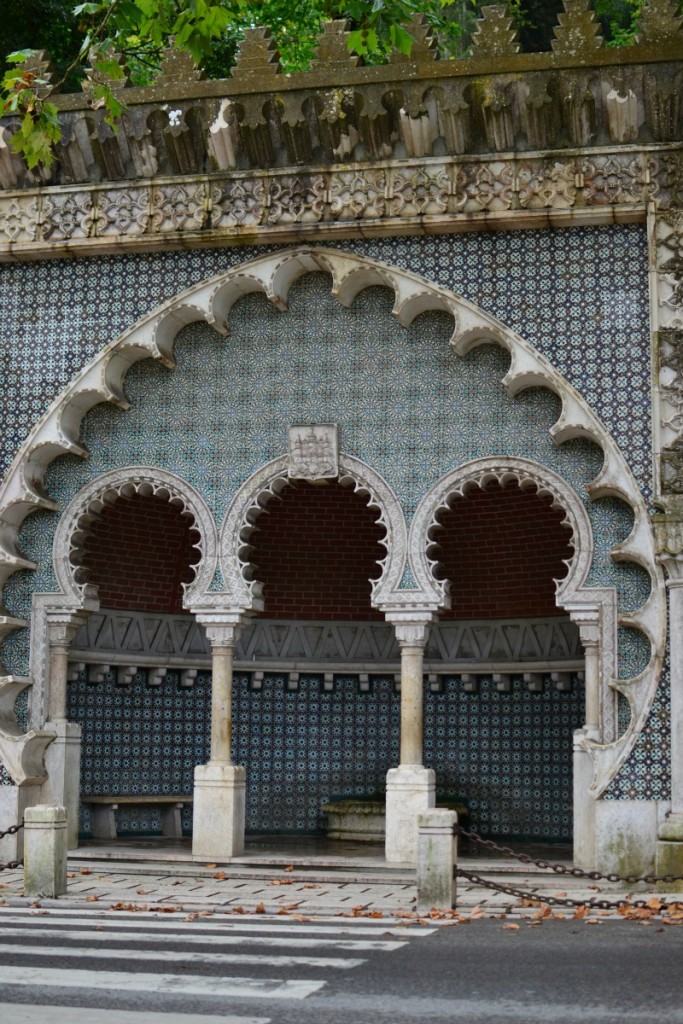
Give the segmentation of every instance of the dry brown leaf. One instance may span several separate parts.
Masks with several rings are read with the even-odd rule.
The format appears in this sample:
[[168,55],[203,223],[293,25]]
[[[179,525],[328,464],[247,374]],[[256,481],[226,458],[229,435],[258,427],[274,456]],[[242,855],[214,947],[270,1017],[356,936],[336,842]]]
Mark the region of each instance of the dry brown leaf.
[[82,875],[89,875],[92,873],[90,869],[86,868],[82,869],[78,872]]
[[223,880],[227,877],[225,871],[218,871],[214,873],[212,877],[217,880]]
[[680,926],[682,922],[678,919],[664,918],[663,920],[663,924],[671,926]]
[[520,927],[520,925],[515,923],[509,923],[502,926],[503,930],[518,930]]
[[173,913],[177,911],[182,910],[182,907],[177,906],[173,905],[169,906],[165,905],[160,905],[155,909],[162,913]]
[[291,885],[294,884],[292,879],[276,879],[275,880],[271,880],[269,884],[275,886]]
[[86,898],[86,902],[95,902],[100,898],[96,895],[88,895]]
[[659,898],[653,898],[648,900],[646,904],[647,907],[656,912],[659,912],[666,905]]
[[577,907],[575,912],[573,916],[574,919],[580,919],[585,918],[588,911],[587,905],[583,904]]
[[291,916],[293,920],[300,922],[306,922],[311,920],[311,918],[300,914],[292,914]]
[[208,863],[204,866],[208,869],[213,869],[217,868],[217,863]]
[[311,883],[307,883],[302,887],[305,889],[316,890],[320,887],[318,885]]
[[198,916],[198,913],[194,912],[185,916],[184,920],[189,921],[193,921],[197,920]]
[[561,892],[557,892],[553,895],[558,898],[565,897],[567,895],[566,891],[562,891]]
[[294,866],[295,865],[291,864],[287,866],[283,869],[287,872],[293,872],[294,870]]
[[475,906],[469,915],[469,920],[474,920],[479,919],[483,917],[485,913],[484,909],[480,906]]
[[214,912],[214,911],[206,909],[199,912],[198,911],[198,916],[200,917],[204,917],[213,916]]
[[259,903],[255,908],[255,913],[260,914],[265,914],[266,912],[265,907],[263,903]]
[[290,912],[287,908],[283,907],[282,907],[277,911],[277,915],[282,916],[282,915],[286,915],[288,916]]
[[365,912],[362,916],[366,917],[366,918],[379,919],[383,917],[383,913],[380,911],[374,910],[376,911],[369,911]]
[[[71,879],[76,877],[76,874],[72,872],[68,872],[66,877],[68,878],[66,879]],[[4,887],[5,886],[0,886],[0,887]]]
[[245,914],[246,912],[244,908],[240,906],[234,908],[232,908],[232,912],[236,914]]
[[586,919],[585,923],[591,925],[604,925],[605,922],[596,918]]

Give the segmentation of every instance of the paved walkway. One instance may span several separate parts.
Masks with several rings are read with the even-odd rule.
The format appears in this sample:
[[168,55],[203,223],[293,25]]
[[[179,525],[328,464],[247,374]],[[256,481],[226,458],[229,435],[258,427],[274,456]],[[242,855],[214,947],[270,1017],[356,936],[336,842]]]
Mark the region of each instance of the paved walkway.
[[[411,916],[415,913],[416,893],[414,873],[407,865],[388,866],[379,852],[363,847],[362,851],[334,849],[335,857],[323,849],[309,850],[280,844],[279,857],[275,857],[267,844],[228,864],[199,864],[189,861],[187,851],[153,844],[147,846],[147,858],[141,859],[139,845],[118,843],[115,847],[84,847],[68,860],[68,893],[57,901],[40,900],[41,906],[82,907],[200,914],[206,913],[395,917]],[[628,888],[614,883],[592,883],[571,876],[537,872],[520,863],[480,858],[461,858],[460,866],[496,883],[531,893],[537,901],[565,899],[587,904],[598,900],[651,902],[650,908],[634,910],[632,916],[644,918],[666,912],[666,905],[683,904],[683,895],[662,895],[640,886]],[[460,916],[496,916],[504,914],[531,918],[540,911],[537,904],[460,879],[457,911]],[[37,902],[24,897],[22,870],[0,872],[0,905],[21,906]],[[625,916],[614,909],[594,908],[586,914],[593,919]],[[576,908],[550,904],[552,913],[572,917]]]

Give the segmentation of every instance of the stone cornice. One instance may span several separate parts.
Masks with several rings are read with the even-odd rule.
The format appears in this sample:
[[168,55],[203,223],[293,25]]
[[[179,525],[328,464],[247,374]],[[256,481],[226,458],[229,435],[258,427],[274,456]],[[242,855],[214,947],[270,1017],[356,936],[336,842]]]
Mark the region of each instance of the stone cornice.
[[642,221],[649,203],[662,210],[683,205],[683,144],[671,144],[528,153],[508,153],[347,164],[181,176],[7,191],[0,190],[0,261],[259,243],[500,228],[517,228]]

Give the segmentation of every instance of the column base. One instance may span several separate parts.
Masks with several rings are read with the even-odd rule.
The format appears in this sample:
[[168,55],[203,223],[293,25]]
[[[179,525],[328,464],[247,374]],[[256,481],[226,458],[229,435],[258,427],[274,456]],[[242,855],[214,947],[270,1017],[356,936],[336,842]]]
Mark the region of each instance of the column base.
[[435,806],[435,774],[433,770],[417,765],[402,765],[388,771],[386,782],[386,827],[385,854],[387,862],[417,864],[418,838],[418,815]]
[[48,805],[65,807],[67,814],[67,849],[78,848],[80,787],[81,724],[61,720],[46,723],[45,730],[55,732],[55,738],[46,750],[45,763],[48,778],[42,786],[41,803]]
[[245,830],[245,800],[246,772],[244,767],[240,766],[210,763],[195,767],[194,783],[192,855],[194,860],[208,860],[213,861],[226,860],[243,853]]

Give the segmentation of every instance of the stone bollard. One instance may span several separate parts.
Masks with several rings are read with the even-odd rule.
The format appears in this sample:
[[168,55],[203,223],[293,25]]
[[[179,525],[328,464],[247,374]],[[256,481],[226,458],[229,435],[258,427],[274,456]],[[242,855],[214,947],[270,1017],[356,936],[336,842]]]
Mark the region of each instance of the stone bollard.
[[428,913],[432,908],[447,909],[455,907],[456,901],[456,881],[454,871],[457,860],[457,838],[455,832],[457,821],[457,812],[444,808],[433,808],[418,815],[417,901],[417,913]]
[[54,898],[67,892],[67,848],[68,844],[67,823],[67,814],[65,808],[45,805],[37,805],[24,810],[24,896]]

